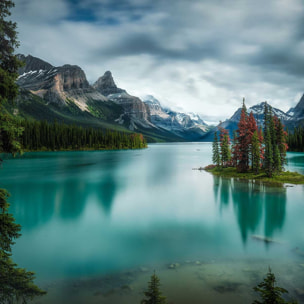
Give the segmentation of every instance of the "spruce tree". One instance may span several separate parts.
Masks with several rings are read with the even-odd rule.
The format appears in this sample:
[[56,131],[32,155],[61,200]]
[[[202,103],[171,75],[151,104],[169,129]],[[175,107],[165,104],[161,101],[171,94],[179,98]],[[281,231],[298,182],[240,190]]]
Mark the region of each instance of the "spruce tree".
[[146,298],[140,302],[143,304],[165,304],[167,303],[166,298],[167,297],[163,296],[159,288],[160,286],[160,279],[156,276],[155,271],[154,273],[151,277],[151,279],[148,285],[148,290],[144,292],[144,294]]
[[218,168],[220,164],[219,143],[218,140],[217,132],[215,130],[214,135],[214,140],[212,144],[212,153],[213,151],[212,158],[213,164],[215,164]]
[[230,139],[228,130],[224,129],[223,127],[219,127],[220,133],[220,162],[222,167],[226,167],[230,164],[231,158]]
[[260,154],[260,144],[259,140],[258,133],[259,132],[255,131],[252,136],[251,141],[251,161],[252,171],[256,173],[258,173],[259,172],[261,155]]
[[273,156],[273,147],[271,135],[273,134],[273,131],[271,130],[272,126],[272,117],[271,110],[267,103],[265,101],[264,110],[264,146],[265,150],[264,159],[264,164],[263,164],[265,171],[268,176],[268,177],[272,177],[273,173],[273,167],[274,163]]
[[236,146],[237,153],[236,160],[236,165],[239,172],[247,172],[249,167],[249,139],[250,141],[248,130],[248,117],[247,110],[245,104],[245,99],[243,99],[243,106],[242,106],[240,119],[238,125],[237,135]]
[[[0,53],[0,152],[5,152],[14,154],[20,150],[20,145],[18,138],[22,130],[17,126],[15,121],[3,108],[3,103],[12,101],[17,94],[17,88],[15,82],[17,75],[17,70],[20,64],[17,58],[13,53],[16,46],[18,46],[16,30],[16,24],[5,19],[10,14],[10,10],[15,4],[9,0],[0,0],[0,40],[1,44]],[[9,205],[7,201],[8,193],[5,189],[0,189],[0,303],[16,303],[20,302],[25,303],[37,296],[46,293],[33,284],[34,274],[18,267],[11,259],[12,251],[12,247],[14,240],[20,236],[20,226],[16,224],[13,215],[8,212]]]
[[280,287],[275,286],[276,280],[275,275],[272,273],[270,267],[269,270],[265,279],[255,287],[254,286],[254,291],[259,292],[261,297],[262,301],[255,300],[252,304],[285,304],[283,303],[289,304],[296,303],[295,301],[291,302],[287,302],[282,298],[282,294],[288,293],[289,292],[285,289]]

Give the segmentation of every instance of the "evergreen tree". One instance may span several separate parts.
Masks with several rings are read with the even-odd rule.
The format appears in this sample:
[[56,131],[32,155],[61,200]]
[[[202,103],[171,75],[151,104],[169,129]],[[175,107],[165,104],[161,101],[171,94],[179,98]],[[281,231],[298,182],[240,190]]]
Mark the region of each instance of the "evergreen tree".
[[219,127],[220,133],[220,162],[222,167],[226,167],[230,164],[231,158],[230,139],[228,130],[225,129],[221,127]]
[[[22,131],[15,123],[15,119],[10,116],[3,108],[3,103],[12,101],[17,94],[17,88],[15,82],[17,75],[17,70],[20,64],[17,58],[13,53],[16,46],[18,46],[16,30],[16,24],[5,19],[10,14],[10,10],[15,4],[9,0],[1,0],[0,3],[0,99],[0,152],[5,152],[14,154],[20,150],[20,144],[17,139]],[[46,293],[33,284],[34,274],[18,267],[11,259],[12,251],[11,247],[14,243],[14,239],[19,238],[21,227],[15,223],[13,215],[8,212],[9,205],[7,202],[8,193],[5,189],[0,189],[0,303],[8,304],[20,302],[25,303],[36,296]]]
[[276,139],[278,148],[279,158],[280,164],[279,171],[282,171],[284,169],[284,165],[287,163],[286,156],[286,152],[288,148],[287,139],[287,133],[284,129],[284,127],[280,119],[278,119],[275,115],[274,120],[274,121],[276,132]]
[[167,303],[166,298],[165,296],[162,296],[162,294],[160,290],[159,291],[160,283],[160,279],[156,276],[155,271],[154,273],[151,277],[151,279],[148,285],[148,289],[144,294],[146,298],[140,302],[143,304],[165,304]]
[[276,280],[276,279],[270,268],[265,279],[255,287],[254,286],[254,291],[259,292],[261,297],[262,301],[258,301],[256,300],[252,303],[255,304],[276,304],[293,303],[297,303],[295,302],[289,302],[285,301],[282,297],[282,294],[287,293],[289,292],[285,289],[280,287],[275,286]]
[[272,177],[273,173],[273,167],[274,163],[273,156],[273,147],[271,135],[274,133],[271,129],[273,124],[272,123],[272,118],[271,109],[265,101],[264,112],[264,146],[265,150],[264,159],[264,164],[263,164],[265,171],[268,176],[268,177]]
[[251,141],[251,161],[252,171],[256,173],[258,173],[259,172],[261,156],[260,153],[260,144],[259,140],[258,133],[259,132],[255,131],[252,136]]
[[248,130],[248,119],[247,110],[245,105],[245,101],[243,98],[243,104],[241,112],[240,120],[238,124],[237,137],[236,144],[236,148],[235,148],[237,152],[236,157],[236,166],[239,172],[247,172],[249,167],[249,139],[250,141]]
[[212,144],[212,149],[213,153],[212,158],[213,164],[215,164],[218,168],[220,164],[219,143],[218,140],[217,132],[215,130],[214,135],[214,140]]

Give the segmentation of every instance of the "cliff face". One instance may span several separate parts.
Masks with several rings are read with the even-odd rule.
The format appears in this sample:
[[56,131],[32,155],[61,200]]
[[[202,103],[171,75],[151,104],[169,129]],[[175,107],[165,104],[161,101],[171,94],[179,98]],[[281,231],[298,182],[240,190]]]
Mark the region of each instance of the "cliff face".
[[106,101],[107,99],[101,94],[92,88],[87,81],[85,73],[79,66],[73,65],[66,65],[59,67],[55,67],[39,59],[32,56],[27,56],[19,55],[19,58],[25,62],[25,66],[19,70],[19,76],[17,80],[17,83],[20,87],[28,90],[42,98],[49,103],[54,103],[60,106],[66,106],[68,101],[71,100],[82,110],[88,110],[87,103],[88,100],[95,100]]
[[125,114],[120,117],[117,121],[122,124],[128,121],[129,126],[128,127],[132,130],[137,129],[137,125],[147,128],[154,127],[150,120],[150,115],[149,108],[137,97],[132,96],[128,94],[125,90],[118,88],[115,83],[111,71],[106,71],[103,76],[99,77],[99,79],[93,84],[93,88],[105,96],[110,100],[123,107]]
[[107,96],[111,94],[126,93],[126,91],[117,87],[110,71],[106,71],[103,76],[99,77],[97,81],[93,84],[93,88],[95,89],[102,94],[102,95]]

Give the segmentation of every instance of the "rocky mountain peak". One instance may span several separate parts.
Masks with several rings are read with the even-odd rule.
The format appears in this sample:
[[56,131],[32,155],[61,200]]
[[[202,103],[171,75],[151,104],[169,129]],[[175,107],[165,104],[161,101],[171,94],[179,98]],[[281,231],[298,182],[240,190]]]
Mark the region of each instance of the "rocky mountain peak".
[[20,61],[24,62],[24,66],[22,67],[18,70],[18,74],[21,75],[28,72],[32,71],[49,70],[53,68],[53,66],[47,62],[40,59],[36,57],[29,55],[26,56],[22,54],[18,54],[17,56]]
[[97,81],[93,84],[93,88],[95,89],[105,96],[107,96],[111,94],[116,94],[125,92],[125,90],[123,90],[117,87],[115,83],[111,72],[110,71],[106,71],[103,76],[99,77]]
[[292,110],[292,114],[294,118],[299,119],[300,119],[304,118],[304,93],[301,98],[297,104],[295,108],[291,109]]
[[85,74],[84,72],[79,66],[75,65],[70,65],[66,64],[59,68],[58,69],[58,77],[62,86],[63,91],[66,91],[76,89],[85,89],[90,87]]

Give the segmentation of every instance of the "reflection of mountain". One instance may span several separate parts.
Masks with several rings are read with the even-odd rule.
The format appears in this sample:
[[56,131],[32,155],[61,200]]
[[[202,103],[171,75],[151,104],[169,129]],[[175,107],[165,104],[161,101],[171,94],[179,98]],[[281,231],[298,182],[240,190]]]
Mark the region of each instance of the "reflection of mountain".
[[232,194],[232,200],[243,243],[246,244],[249,234],[254,234],[258,229],[264,214],[264,231],[265,237],[272,237],[277,229],[282,229],[284,224],[286,208],[286,188],[276,188],[275,191],[270,191],[273,189],[261,184],[251,182],[253,181],[243,182],[239,182],[219,177],[214,177],[215,201],[219,196],[221,210],[229,204],[230,198],[230,191]]
[[90,169],[93,175],[96,171],[96,163],[92,166],[85,168],[78,163],[65,167],[72,174],[67,178],[43,183],[41,180],[39,183],[27,182],[14,183],[13,185],[8,187],[12,193],[10,210],[14,215],[17,222],[21,224],[23,229],[31,229],[35,227],[44,225],[54,218],[59,218],[71,220],[80,218],[91,198],[95,198],[101,206],[106,215],[110,214],[115,197],[121,186],[121,182],[118,184],[115,168],[117,161],[116,156],[113,155],[111,160],[100,159],[100,165],[98,169],[99,175],[93,180],[86,180],[85,174],[90,175]]
[[105,214],[109,215],[111,211],[114,201],[115,196],[116,196],[119,189],[119,186],[116,179],[114,175],[110,172],[102,179],[101,183],[100,181],[97,185],[94,185],[98,201],[102,206],[105,213]]

